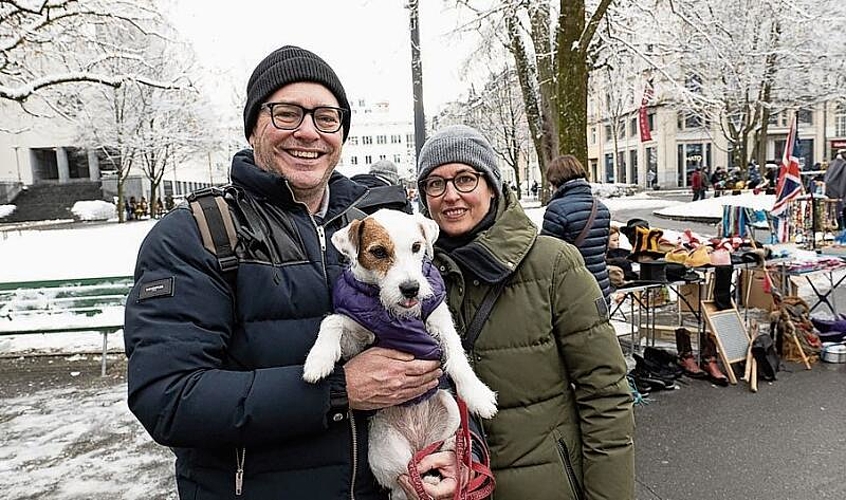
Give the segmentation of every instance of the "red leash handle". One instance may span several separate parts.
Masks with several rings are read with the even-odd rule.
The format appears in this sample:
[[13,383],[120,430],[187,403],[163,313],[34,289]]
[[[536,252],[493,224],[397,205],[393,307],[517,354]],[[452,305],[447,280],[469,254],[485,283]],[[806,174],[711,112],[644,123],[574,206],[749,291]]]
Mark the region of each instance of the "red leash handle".
[[[460,398],[456,397],[460,415],[460,424],[455,436],[455,446],[454,453],[456,460],[457,487],[453,499],[458,500],[482,500],[489,497],[495,488],[495,480],[490,467],[490,457],[486,447],[482,446],[482,462],[474,462],[472,455],[472,435],[469,429],[469,418],[466,403]],[[444,441],[439,441],[430,444],[414,454],[407,466],[410,482],[419,498],[424,499],[430,498],[423,488],[423,481],[418,469],[418,465],[422,459],[440,449]],[[469,470],[474,477],[468,481],[464,480],[463,470]],[[483,441],[477,436],[478,441]]]

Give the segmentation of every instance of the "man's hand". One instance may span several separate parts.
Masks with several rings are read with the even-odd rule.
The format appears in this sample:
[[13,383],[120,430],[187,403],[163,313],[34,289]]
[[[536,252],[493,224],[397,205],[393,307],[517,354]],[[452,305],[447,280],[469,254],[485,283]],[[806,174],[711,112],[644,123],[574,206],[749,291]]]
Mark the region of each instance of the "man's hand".
[[360,410],[373,410],[398,405],[421,395],[438,386],[439,379],[443,373],[437,360],[417,360],[410,354],[383,348],[375,347],[366,350],[352,358],[344,365],[347,393],[350,408]]
[[[436,469],[442,478],[438,484],[431,484],[423,481],[423,488],[429,499],[436,500],[453,498],[455,491],[458,486],[458,476],[454,452],[437,452],[423,457],[418,464],[418,472],[422,475]],[[407,474],[399,475],[398,482],[410,500],[425,500],[420,498],[413,487]],[[465,485],[467,482],[468,470],[461,468]]]

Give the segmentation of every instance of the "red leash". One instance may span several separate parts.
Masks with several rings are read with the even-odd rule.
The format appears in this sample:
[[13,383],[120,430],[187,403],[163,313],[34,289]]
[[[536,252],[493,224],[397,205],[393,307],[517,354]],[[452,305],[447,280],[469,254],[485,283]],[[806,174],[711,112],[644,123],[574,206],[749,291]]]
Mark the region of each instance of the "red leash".
[[[460,424],[455,436],[455,454],[457,465],[456,471],[458,483],[453,500],[481,500],[490,496],[495,487],[495,481],[490,466],[490,457],[486,447],[482,447],[482,462],[473,462],[472,451],[472,434],[468,426],[469,418],[466,403],[456,396],[460,417]],[[422,459],[440,449],[444,441],[438,441],[429,445],[415,453],[408,465],[409,479],[419,498],[424,499],[429,498],[423,487],[423,482],[418,469],[418,465]],[[462,472],[463,468],[469,470],[471,476],[475,476],[470,480],[465,482]],[[478,441],[483,441],[477,436]]]

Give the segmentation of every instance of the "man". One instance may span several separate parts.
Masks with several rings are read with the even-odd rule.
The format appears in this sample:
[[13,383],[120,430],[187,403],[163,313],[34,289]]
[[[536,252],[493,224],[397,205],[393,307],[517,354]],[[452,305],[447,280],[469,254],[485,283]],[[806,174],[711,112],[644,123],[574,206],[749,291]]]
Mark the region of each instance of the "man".
[[691,175],[691,186],[693,193],[693,202],[704,198],[704,185],[703,185],[701,169],[698,166]]
[[[236,283],[232,285],[213,254],[203,248],[197,223],[185,203],[167,214],[151,231],[140,249],[135,274],[136,285],[127,299],[125,337],[128,366],[128,405],[156,442],[171,447],[176,455],[176,477],[180,498],[310,499],[315,498],[385,499],[367,465],[367,421],[362,412],[403,403],[437,386],[441,372],[438,361],[414,360],[411,355],[374,347],[351,359],[321,383],[311,385],[302,380],[302,366],[324,316],[331,312],[331,287],[344,267],[339,254],[328,241],[352,217],[351,210],[364,196],[367,189],[334,172],[350,127],[350,110],[343,86],[332,69],[319,56],[298,47],[285,46],[268,55],[255,69],[247,85],[244,126],[251,148],[234,156],[230,178],[237,189],[235,213],[252,213],[240,221]],[[247,227],[250,218],[262,227]]]
[[844,222],[846,222],[846,213],[844,213],[844,204],[842,200],[846,197],[846,149],[840,149],[826,170],[824,175],[825,189],[825,194],[827,197],[841,200],[837,205],[837,211],[839,218],[840,228],[844,227]]
[[365,186],[369,187],[368,199],[360,204],[359,208],[368,213],[372,213],[379,208],[389,208],[403,211],[409,214],[413,213],[413,207],[408,198],[408,194],[401,183],[396,165],[388,160],[382,160],[371,165],[368,173],[354,175],[351,180]]

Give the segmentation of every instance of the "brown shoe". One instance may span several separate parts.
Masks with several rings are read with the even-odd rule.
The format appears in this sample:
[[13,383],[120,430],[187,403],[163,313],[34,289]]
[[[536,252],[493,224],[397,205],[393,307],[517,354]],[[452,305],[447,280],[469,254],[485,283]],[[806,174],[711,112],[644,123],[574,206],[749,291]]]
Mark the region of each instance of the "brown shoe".
[[713,357],[709,357],[704,360],[702,367],[710,381],[715,384],[724,387],[729,385],[729,381],[726,375],[721,370],[715,358]]
[[698,379],[703,379],[708,377],[707,373],[699,367],[693,354],[684,354],[679,357],[678,362],[679,366],[683,369],[685,375],[691,378]]

